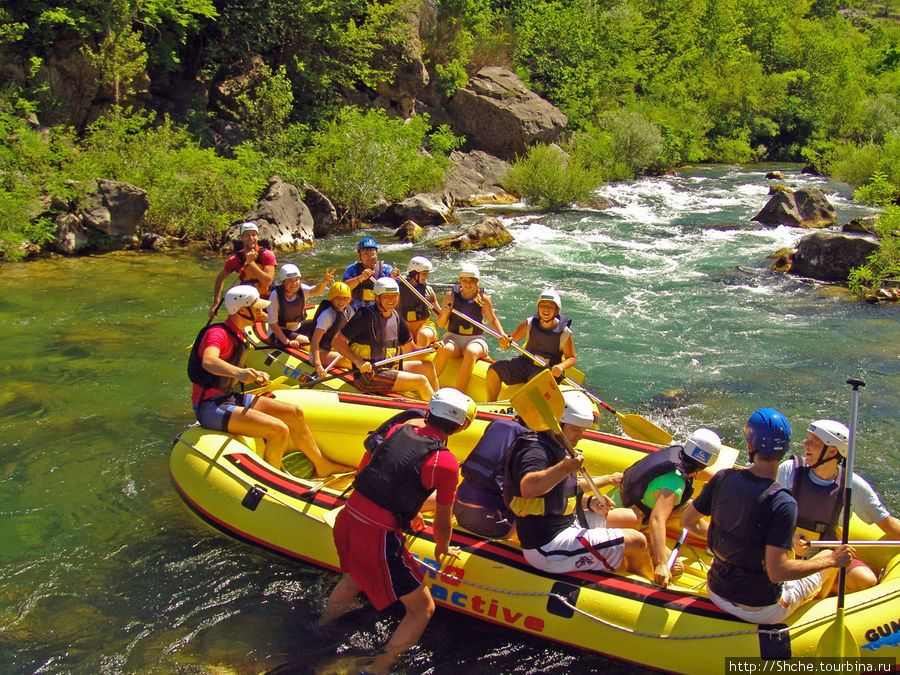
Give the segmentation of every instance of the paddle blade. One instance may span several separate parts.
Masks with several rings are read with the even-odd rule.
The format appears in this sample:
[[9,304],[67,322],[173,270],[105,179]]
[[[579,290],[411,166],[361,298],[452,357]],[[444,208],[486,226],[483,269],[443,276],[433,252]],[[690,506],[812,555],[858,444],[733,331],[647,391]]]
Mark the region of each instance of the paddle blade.
[[860,654],[859,647],[849,629],[844,624],[844,608],[837,610],[834,622],[825,631],[820,639],[816,653],[817,657],[859,658]]
[[636,414],[624,414],[616,412],[616,415],[620,421],[623,431],[632,438],[642,440],[661,445],[669,445],[673,439],[673,436],[647,419]]
[[529,428],[535,431],[551,430],[559,432],[559,418],[562,414],[565,407],[565,402],[557,384],[549,370],[542,370],[522,386],[510,400],[510,402],[524,422]]

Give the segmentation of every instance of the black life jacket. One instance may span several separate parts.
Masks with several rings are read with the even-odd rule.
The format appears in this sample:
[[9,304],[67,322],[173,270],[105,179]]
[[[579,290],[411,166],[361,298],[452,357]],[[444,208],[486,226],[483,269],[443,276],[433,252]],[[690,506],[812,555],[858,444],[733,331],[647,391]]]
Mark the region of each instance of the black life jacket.
[[486,428],[481,438],[460,467],[464,479],[472,482],[493,495],[503,496],[503,477],[507,453],[518,436],[528,430],[514,419],[494,419]]
[[277,324],[283,329],[287,329],[288,324],[297,324],[305,315],[305,308],[306,298],[302,283],[295,295],[294,299],[290,301],[286,300],[286,294],[282,283],[275,287],[278,300],[278,315]]
[[331,325],[325,331],[320,339],[319,348],[327,350],[331,348],[332,341],[334,337],[346,324],[348,320],[348,311],[349,307],[343,311],[339,311],[333,307],[331,301],[324,299],[319,304],[312,318],[302,321],[298,328],[298,332],[311,339],[316,327],[317,322],[322,313],[329,311],[333,312],[335,317]]
[[[459,284],[454,284],[451,290],[453,294],[453,309],[483,324],[483,307],[477,300],[483,298],[484,292],[480,287],[472,298],[464,299],[461,294]],[[455,334],[469,336],[483,334],[483,330],[479,327],[451,312],[448,321],[448,331]]]
[[395,425],[403,423],[416,418],[423,419],[426,415],[425,410],[415,409],[408,409],[393,416],[381,424],[377,429],[369,431],[366,437],[363,441],[363,445],[367,453],[372,454],[379,445],[384,441],[387,434]]
[[[413,291],[404,284],[400,283],[400,293],[399,310],[403,318],[408,322],[419,321],[428,318],[430,312],[429,307],[418,298]],[[430,287],[426,284],[415,284],[408,280],[411,285],[424,297],[429,297],[429,293]]]
[[376,305],[362,306],[356,314],[361,317],[355,320],[368,320],[368,330],[357,337],[355,342],[350,342],[350,349],[364,359],[375,362],[394,356],[399,353],[400,342],[399,338],[400,324],[402,320],[398,312],[394,309],[389,317],[384,317]]
[[672,471],[677,471],[685,481],[685,488],[678,506],[684,505],[693,493],[693,482],[683,463],[682,457],[683,445],[673,445],[649,454],[625,470],[620,490],[620,494],[624,507],[638,507],[647,519],[650,515],[652,510],[643,502],[643,496],[651,481],[656,478]]
[[818,485],[811,480],[809,475],[812,469],[801,464],[799,457],[792,457],[794,470],[791,492],[797,502],[798,510],[797,527],[820,534],[819,539],[835,539],[839,516],[843,503],[843,488],[840,471],[836,481],[832,485],[826,486]]
[[[260,292],[261,296],[268,295],[272,289],[268,286],[264,288],[260,286],[261,282],[259,279],[246,277],[245,272],[243,268],[246,264],[246,258],[243,247],[235,250],[242,267],[238,273],[239,278],[243,284],[256,286]],[[270,250],[260,244],[258,247],[258,254],[256,260],[260,261],[264,252]]]
[[774,481],[768,484],[763,481],[750,480],[747,476],[750,470],[726,469],[716,474],[710,481],[710,487],[714,490],[711,511],[708,544],[718,560],[749,573],[759,573],[764,574],[766,532],[761,521],[762,505],[776,493],[788,490]]
[[[383,262],[379,260],[376,265],[371,276],[351,290],[351,298],[358,303],[372,303],[375,299],[374,289],[375,281],[383,275]],[[361,275],[365,268],[361,261],[356,261],[354,268],[354,277]]]
[[354,481],[354,489],[370,500],[393,514],[400,528],[406,529],[434,489],[426,489],[421,482],[421,469],[428,456],[447,448],[441,443],[429,437],[418,434],[411,425],[404,424],[376,448],[369,463],[357,475]]
[[200,346],[203,338],[210,329],[219,326],[223,328],[233,341],[234,347],[231,356],[225,362],[238,367],[243,367],[249,350],[246,339],[225,323],[217,323],[203,327],[198,334],[192,346],[188,361],[187,371],[190,381],[203,388],[201,400],[205,398],[206,390],[215,389],[225,392],[232,392],[237,383],[237,379],[233,377],[214,375],[203,367]]
[[556,326],[549,330],[541,327],[539,316],[536,314],[528,320],[528,336],[525,349],[545,360],[549,366],[561,363],[563,355],[561,343],[561,338],[566,328],[570,327],[571,319],[563,315],[557,315],[558,320]]

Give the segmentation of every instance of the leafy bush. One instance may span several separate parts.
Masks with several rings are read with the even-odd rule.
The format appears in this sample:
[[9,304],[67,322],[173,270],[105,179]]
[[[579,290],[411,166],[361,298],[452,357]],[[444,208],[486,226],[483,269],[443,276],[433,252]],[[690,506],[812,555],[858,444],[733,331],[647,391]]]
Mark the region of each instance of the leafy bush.
[[595,187],[601,182],[596,173],[584,166],[578,156],[568,157],[557,148],[541,144],[532,146],[528,150],[524,158],[519,159],[513,163],[503,183],[503,187],[510,192],[543,209],[557,210],[569,207],[572,203],[586,201]]
[[599,116],[598,126],[609,134],[614,151],[627,168],[633,177],[648,167],[656,163],[663,149],[663,139],[657,126],[637,111],[622,109],[615,111],[607,111]]
[[364,112],[348,107],[341,110],[337,117],[312,134],[311,145],[304,153],[303,160],[307,167],[310,181],[330,197],[349,219],[357,219],[382,202],[400,200],[414,193],[438,188],[450,161],[443,155],[428,155],[419,150],[429,129],[426,117],[413,117],[406,121],[390,119],[384,110],[376,109]]
[[848,285],[850,290],[862,296],[869,290],[876,290],[880,288],[889,280],[900,280],[900,206],[889,204],[878,218],[877,231],[881,238],[879,248],[870,256],[866,265],[852,269],[848,279]]

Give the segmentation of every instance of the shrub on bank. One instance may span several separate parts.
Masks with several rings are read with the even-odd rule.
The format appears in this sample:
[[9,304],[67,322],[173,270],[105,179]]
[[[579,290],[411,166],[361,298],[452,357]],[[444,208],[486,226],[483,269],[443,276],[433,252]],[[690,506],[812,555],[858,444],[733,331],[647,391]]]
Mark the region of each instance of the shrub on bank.
[[531,146],[524,157],[517,160],[512,164],[502,186],[510,192],[519,196],[526,201],[543,209],[554,210],[565,208],[576,202],[586,201],[595,187],[601,182],[597,174],[585,166],[577,155],[568,156],[558,148],[541,144]]

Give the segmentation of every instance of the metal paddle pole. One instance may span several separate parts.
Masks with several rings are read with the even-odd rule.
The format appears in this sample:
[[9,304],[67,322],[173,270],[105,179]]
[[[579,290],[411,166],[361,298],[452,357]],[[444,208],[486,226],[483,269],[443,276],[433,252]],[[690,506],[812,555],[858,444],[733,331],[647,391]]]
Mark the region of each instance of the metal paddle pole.
[[[865,381],[852,378],[847,380],[847,384],[851,386],[851,403],[849,437],[847,458],[842,471],[843,493],[843,508],[841,545],[847,545],[849,538],[849,531],[851,515],[852,482],[853,478],[856,440],[856,424],[857,426],[859,388],[865,386]],[[837,605],[837,611],[842,613],[844,609],[845,588],[847,567],[841,567],[839,574],[839,585]]]

